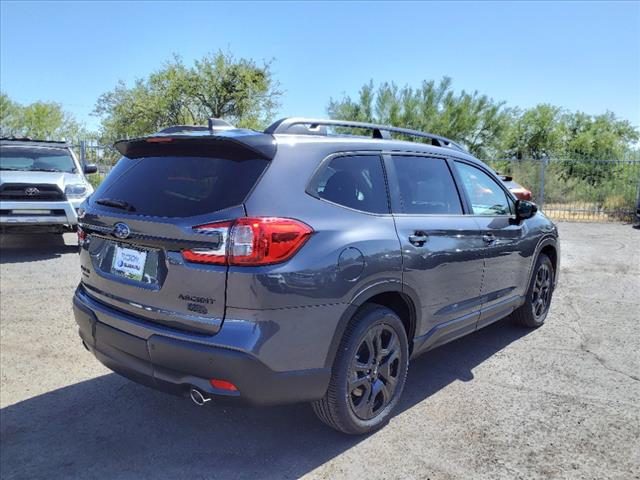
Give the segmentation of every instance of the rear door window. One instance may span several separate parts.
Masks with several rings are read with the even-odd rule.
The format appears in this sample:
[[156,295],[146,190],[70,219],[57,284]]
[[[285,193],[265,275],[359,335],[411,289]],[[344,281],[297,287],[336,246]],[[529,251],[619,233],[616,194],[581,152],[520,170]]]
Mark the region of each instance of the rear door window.
[[377,155],[353,155],[336,157],[330,160],[312,183],[310,194],[317,197],[349,208],[372,213],[389,213],[388,198],[381,157]]
[[459,194],[445,159],[416,156],[392,155],[392,160],[399,184],[401,213],[412,214],[462,214],[463,212]]
[[247,158],[240,159],[220,157],[186,156],[161,156],[132,159],[123,157],[105,180],[91,197],[93,202],[104,199],[125,202],[133,208],[133,213],[150,216],[173,217],[189,217],[217,211],[243,203],[246,197],[268,164],[268,160]]

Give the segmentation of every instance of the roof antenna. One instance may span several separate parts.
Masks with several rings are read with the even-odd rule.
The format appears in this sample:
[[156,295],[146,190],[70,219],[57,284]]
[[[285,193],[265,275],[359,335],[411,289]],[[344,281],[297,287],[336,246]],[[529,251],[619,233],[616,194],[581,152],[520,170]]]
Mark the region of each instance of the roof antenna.
[[208,128],[210,131],[221,130],[227,130],[235,128],[229,123],[224,120],[217,118],[211,117],[209,118],[208,119]]

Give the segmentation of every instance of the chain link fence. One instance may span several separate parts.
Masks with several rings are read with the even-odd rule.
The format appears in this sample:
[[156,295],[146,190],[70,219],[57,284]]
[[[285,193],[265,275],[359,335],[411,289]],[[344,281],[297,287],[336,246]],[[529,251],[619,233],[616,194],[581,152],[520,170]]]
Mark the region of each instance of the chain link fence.
[[97,166],[99,172],[87,176],[94,187],[97,187],[111,170],[121,155],[111,146],[104,146],[95,141],[79,140],[71,146],[82,165],[92,164]]
[[[515,181],[532,191],[533,199],[545,213],[554,220],[573,221],[633,221],[640,196],[640,158],[620,160],[546,158],[518,160],[513,159],[491,160],[486,162],[500,174],[512,176]],[[98,173],[90,176],[90,181],[97,186],[109,172],[120,156],[111,146],[105,146],[89,141],[78,141],[73,147],[80,160],[85,164],[94,164],[98,166]]]
[[576,221],[633,221],[640,193],[640,160],[561,159],[545,158],[546,159],[510,160],[497,160],[488,162],[493,168],[502,174],[512,176],[515,181],[532,191],[533,199],[548,216],[555,220]]
[[111,146],[104,146],[94,141],[78,140],[72,147],[75,153],[82,164],[95,164],[98,168],[98,172],[103,177],[107,175],[120,157],[120,154]]

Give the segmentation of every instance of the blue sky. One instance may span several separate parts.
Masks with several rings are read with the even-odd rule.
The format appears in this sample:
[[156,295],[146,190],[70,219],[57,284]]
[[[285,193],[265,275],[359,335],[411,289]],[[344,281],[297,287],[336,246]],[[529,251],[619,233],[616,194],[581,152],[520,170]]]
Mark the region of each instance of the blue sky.
[[273,71],[286,92],[278,115],[324,116],[329,97],[354,96],[368,79],[416,85],[423,80],[452,76],[455,89],[477,90],[512,106],[529,107],[539,103],[550,103],[593,114],[610,110],[640,126],[640,2],[547,2],[424,3],[418,2],[284,3],[126,2],[15,2],[2,0],[0,8],[0,89],[21,103],[43,100],[58,102],[93,129],[99,121],[90,115],[98,96],[123,80],[129,84],[159,67],[177,52],[187,63],[219,48],[259,61],[274,58]]

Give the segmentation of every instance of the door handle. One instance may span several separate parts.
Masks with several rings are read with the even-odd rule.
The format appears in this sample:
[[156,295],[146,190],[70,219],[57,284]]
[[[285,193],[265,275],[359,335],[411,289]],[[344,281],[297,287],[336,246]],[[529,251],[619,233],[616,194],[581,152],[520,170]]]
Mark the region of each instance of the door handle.
[[488,234],[483,235],[483,241],[488,244],[493,243],[496,239],[495,235],[491,233],[486,233]]
[[415,246],[421,247],[422,246],[427,242],[429,237],[428,236],[425,232],[417,231],[416,232],[408,237],[409,238],[409,242]]

